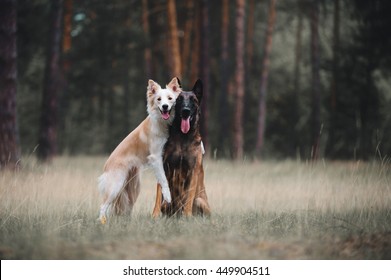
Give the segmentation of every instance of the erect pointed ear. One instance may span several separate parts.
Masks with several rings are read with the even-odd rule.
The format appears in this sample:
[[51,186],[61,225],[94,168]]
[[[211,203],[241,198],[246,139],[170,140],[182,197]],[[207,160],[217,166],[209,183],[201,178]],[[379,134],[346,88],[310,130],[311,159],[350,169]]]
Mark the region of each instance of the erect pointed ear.
[[153,95],[161,88],[159,84],[150,79],[148,82],[147,93],[147,95]]
[[181,89],[181,82],[179,78],[177,77],[175,77],[177,80],[179,86]]
[[176,77],[174,77],[166,87],[170,89],[178,96],[181,91],[181,87],[180,80]]
[[195,94],[197,98],[199,103],[201,103],[201,101],[203,93],[203,85],[201,80],[199,78],[194,85],[192,90]]

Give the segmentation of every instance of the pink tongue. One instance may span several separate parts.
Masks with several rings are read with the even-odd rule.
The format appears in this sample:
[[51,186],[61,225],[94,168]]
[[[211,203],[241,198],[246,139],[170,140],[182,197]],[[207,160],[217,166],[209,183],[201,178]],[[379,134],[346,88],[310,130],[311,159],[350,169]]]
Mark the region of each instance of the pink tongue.
[[187,134],[190,129],[190,118],[186,118],[188,119],[182,119],[181,124],[181,131],[185,134]]
[[169,119],[170,116],[169,112],[162,112],[162,118],[165,120]]

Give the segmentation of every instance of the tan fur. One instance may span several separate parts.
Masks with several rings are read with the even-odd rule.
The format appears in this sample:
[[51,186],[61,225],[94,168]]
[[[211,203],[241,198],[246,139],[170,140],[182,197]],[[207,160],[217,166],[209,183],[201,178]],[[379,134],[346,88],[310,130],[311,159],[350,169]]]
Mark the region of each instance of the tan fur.
[[[133,206],[136,201],[140,191],[140,181],[139,176],[140,168],[144,165],[149,164],[154,171],[158,182],[162,185],[162,191],[166,201],[171,203],[171,196],[169,190],[168,183],[164,173],[162,157],[164,145],[168,137],[168,125],[172,122],[174,111],[175,100],[180,91],[180,86],[177,78],[175,78],[167,85],[166,89],[161,89],[160,85],[151,80],[148,81],[147,96],[147,105],[148,117],[121,142],[112,153],[104,165],[104,172],[99,178],[99,188],[103,198],[103,202],[101,206],[99,218],[102,224],[106,223],[108,214],[125,214],[131,212]],[[163,118],[164,105],[168,107],[169,111],[164,114],[168,117]]]
[[[161,187],[158,184],[155,205],[152,215],[155,219],[161,213],[168,216],[177,215],[191,216],[196,214],[207,215],[211,215],[211,210],[209,206],[204,183],[203,156],[204,149],[200,132],[200,103],[202,96],[202,82],[198,80],[191,91],[181,91],[175,105],[176,108],[175,117],[169,131],[170,134],[164,149],[164,168],[169,184],[172,200],[171,204],[165,203],[162,199]],[[182,124],[188,120],[188,129]]]
[[[161,212],[166,213],[170,212],[177,214],[182,214],[185,216],[200,215],[204,215],[209,216],[211,213],[211,211],[206,193],[204,181],[204,172],[202,162],[202,154],[201,152],[197,159],[196,168],[192,171],[191,182],[189,187],[186,191],[178,187],[183,178],[177,177],[177,182],[170,185],[170,189],[172,196],[172,201],[177,201],[178,209],[167,209],[173,205],[169,205],[162,201],[161,187],[157,183],[155,205],[152,214],[152,218],[158,218]],[[183,213],[180,213],[181,209],[183,209]]]
[[140,160],[144,159],[142,163],[146,164],[147,157],[149,154],[149,144],[147,141],[143,141],[141,135],[145,135],[146,139],[150,139],[151,135],[150,122],[150,117],[148,116],[145,120],[122,141],[112,153],[106,162],[104,167],[104,171],[108,171],[112,169],[119,168],[126,168],[129,164],[129,160],[132,156],[140,159]]

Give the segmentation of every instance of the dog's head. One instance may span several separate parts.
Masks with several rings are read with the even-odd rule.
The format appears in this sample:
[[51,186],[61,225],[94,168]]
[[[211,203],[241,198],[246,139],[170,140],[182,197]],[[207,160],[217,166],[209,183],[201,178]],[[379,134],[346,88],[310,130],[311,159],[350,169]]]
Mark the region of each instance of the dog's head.
[[175,77],[171,81],[166,87],[165,89],[162,89],[160,85],[152,80],[149,80],[147,90],[147,110],[149,115],[160,115],[163,120],[172,120],[174,116],[173,109],[177,97],[181,91],[181,87],[179,79]]
[[176,100],[175,111],[175,120],[178,122],[177,125],[180,125],[180,130],[181,128],[182,133],[186,134],[193,128],[198,124],[200,112],[200,107],[202,98],[203,90],[203,86],[201,80],[198,79],[194,85],[193,89],[190,91],[182,91],[179,95]]

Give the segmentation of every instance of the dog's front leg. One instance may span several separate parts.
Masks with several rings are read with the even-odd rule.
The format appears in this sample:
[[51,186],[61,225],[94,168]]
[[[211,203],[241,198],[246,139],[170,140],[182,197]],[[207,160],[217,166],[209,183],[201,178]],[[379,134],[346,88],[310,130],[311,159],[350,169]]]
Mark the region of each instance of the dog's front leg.
[[160,215],[161,211],[162,198],[161,187],[159,184],[157,184],[156,195],[155,205],[154,208],[152,215],[153,218],[157,218]]
[[193,205],[196,193],[197,186],[198,182],[198,176],[196,176],[197,172],[195,171],[192,172],[195,174],[190,175],[191,180],[189,188],[187,192],[185,201],[184,205],[183,214],[187,217],[192,216]]
[[167,179],[165,175],[164,169],[163,166],[163,160],[161,155],[151,154],[152,155],[148,156],[148,160],[154,171],[157,180],[160,185],[161,185],[163,198],[167,203],[171,203],[171,196]]

